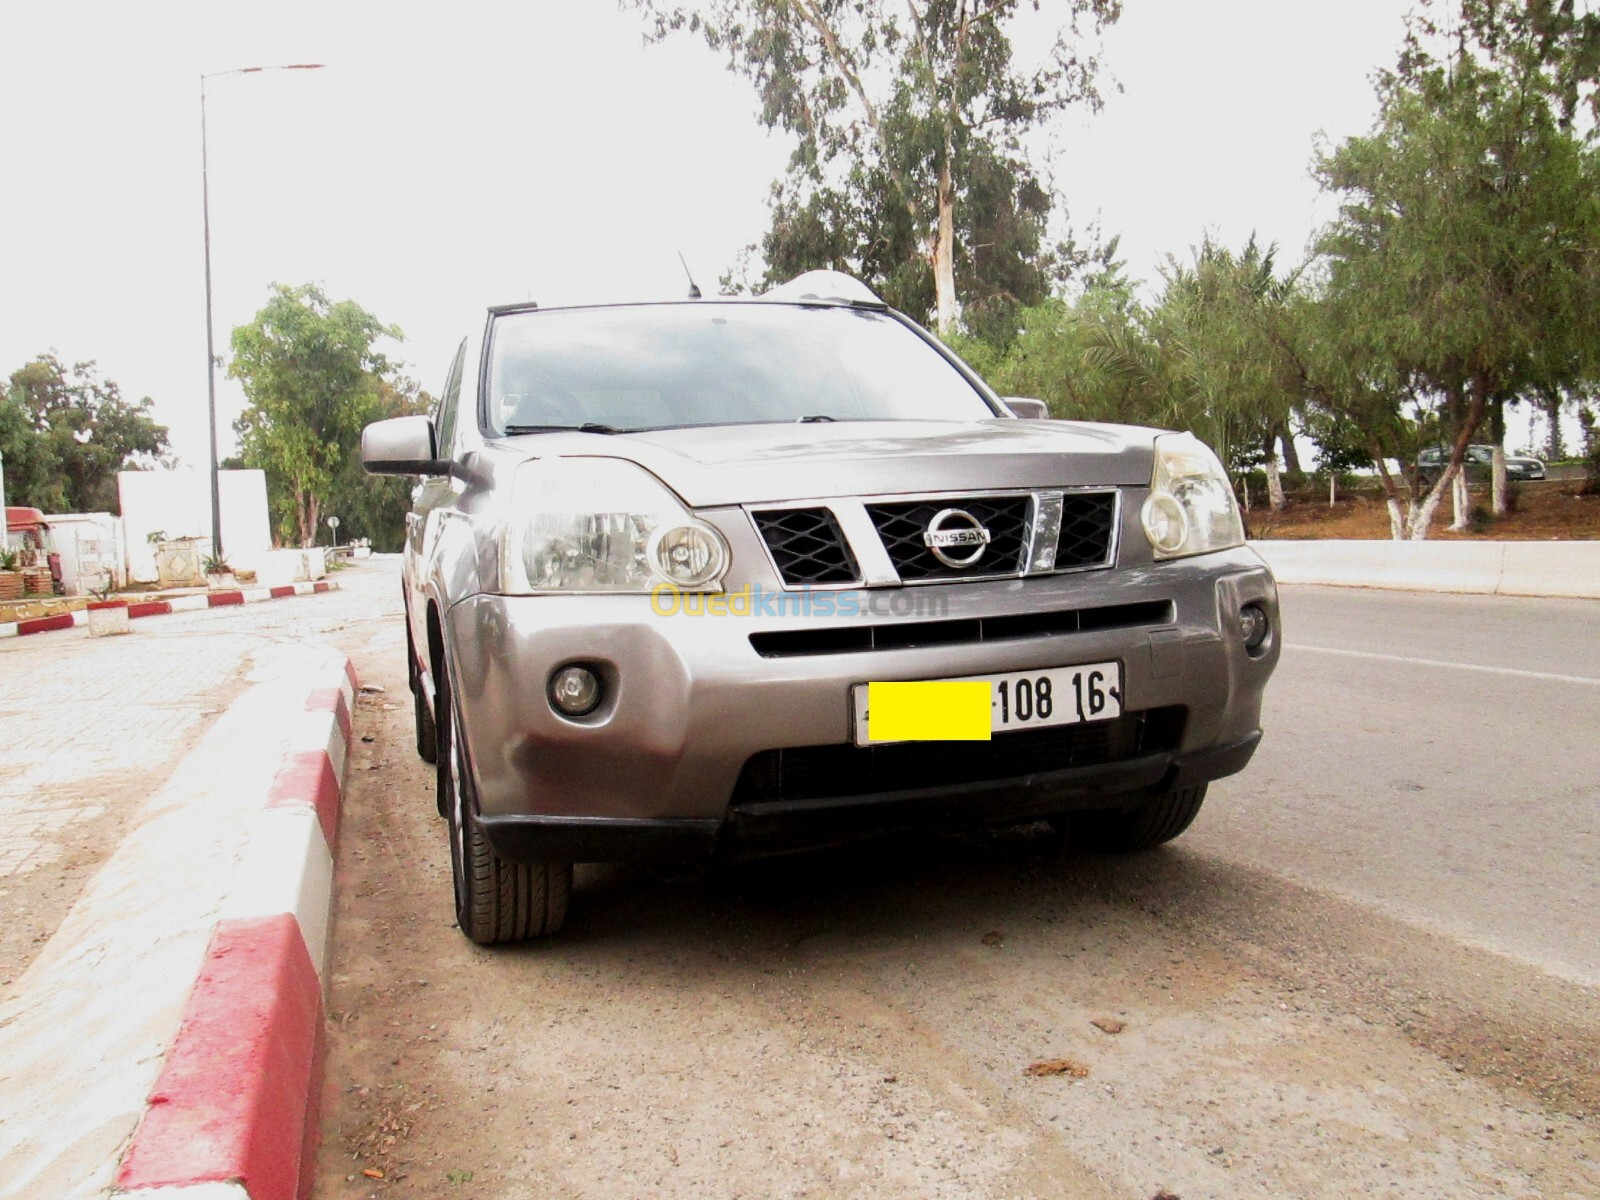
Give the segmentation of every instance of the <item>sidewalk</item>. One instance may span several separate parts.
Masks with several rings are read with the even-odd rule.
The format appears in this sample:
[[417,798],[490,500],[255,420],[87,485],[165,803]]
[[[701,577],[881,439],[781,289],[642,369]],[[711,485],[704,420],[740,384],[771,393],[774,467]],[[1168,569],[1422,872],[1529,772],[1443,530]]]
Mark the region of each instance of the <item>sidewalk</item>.
[[[0,644],[0,713],[0,895],[9,919],[0,928],[0,1198],[106,1196],[153,1088],[174,1088],[163,1068],[183,1016],[205,989],[194,986],[213,934],[228,929],[260,942],[257,915],[287,910],[298,918],[301,940],[319,968],[327,881],[283,879],[272,857],[282,845],[312,863],[320,836],[328,873],[333,810],[266,808],[291,751],[299,751],[315,718],[325,745],[338,705],[308,715],[308,680],[338,693],[346,654],[361,658],[371,633],[399,619],[398,571],[392,558],[339,573],[340,590],[267,604],[213,609],[140,622],[125,637],[93,639],[76,627]],[[142,1134],[144,1178],[124,1177],[123,1186],[154,1180],[166,1167],[162,1144]],[[313,801],[327,773],[303,775]],[[264,1028],[259,1046],[279,1046],[281,1030]],[[343,770],[342,742],[324,757]],[[343,737],[349,737],[349,688],[345,685]],[[252,858],[265,864],[246,885]]]

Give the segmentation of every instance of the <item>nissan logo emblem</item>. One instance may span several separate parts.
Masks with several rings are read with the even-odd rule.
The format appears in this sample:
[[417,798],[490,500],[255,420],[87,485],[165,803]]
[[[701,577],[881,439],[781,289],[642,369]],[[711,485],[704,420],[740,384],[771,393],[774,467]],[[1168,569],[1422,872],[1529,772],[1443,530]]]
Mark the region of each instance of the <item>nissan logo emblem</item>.
[[[923,537],[924,544],[937,560],[948,567],[963,569],[974,565],[980,560],[991,539],[990,531],[968,512],[957,509],[946,509],[937,513],[929,523]],[[969,548],[968,552],[962,555],[961,550]]]

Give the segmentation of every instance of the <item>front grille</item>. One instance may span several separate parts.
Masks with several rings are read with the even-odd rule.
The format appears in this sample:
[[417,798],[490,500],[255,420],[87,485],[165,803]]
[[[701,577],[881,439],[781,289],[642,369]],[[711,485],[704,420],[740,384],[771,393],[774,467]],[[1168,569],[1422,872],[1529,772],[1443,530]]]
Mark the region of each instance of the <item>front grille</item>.
[[1062,523],[1058,540],[1054,566],[1058,570],[1107,564],[1109,560],[1116,509],[1116,493],[1068,493],[1063,496]]
[[859,571],[833,513],[825,506],[793,509],[756,511],[752,514],[783,582],[788,585],[848,584],[859,581]]
[[[999,497],[942,497],[937,499],[867,505],[867,511],[902,581],[980,577],[1019,573],[1024,565],[1031,497],[1023,495]],[[939,561],[922,541],[930,523],[939,512],[952,508],[968,513],[990,532],[990,540],[978,562],[966,567],[950,567]]]
[[845,797],[941,786],[992,782],[1078,767],[1098,766],[1176,749],[1181,740],[1186,712],[1180,705],[1123,714],[1113,720],[997,734],[988,742],[918,742],[862,747],[846,744],[768,750],[752,756],[744,765],[732,802],[740,807],[782,801]]
[[758,632],[748,635],[751,645],[762,657],[787,657],[999,641],[1077,633],[1083,631],[1171,624],[1174,609],[1170,601],[1158,600],[1082,609],[1069,609],[981,618],[857,625]]

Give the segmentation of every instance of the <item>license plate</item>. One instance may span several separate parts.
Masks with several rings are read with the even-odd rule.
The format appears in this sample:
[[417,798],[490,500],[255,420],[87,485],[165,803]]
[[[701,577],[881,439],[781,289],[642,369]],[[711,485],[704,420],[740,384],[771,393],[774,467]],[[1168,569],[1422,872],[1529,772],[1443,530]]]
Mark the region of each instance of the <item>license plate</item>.
[[[984,682],[990,685],[991,713],[991,734],[1015,730],[1075,724],[1117,718],[1122,710],[1120,662],[1112,661],[1068,667],[964,677],[949,682]],[[857,684],[852,687],[855,745],[868,746],[868,684]]]

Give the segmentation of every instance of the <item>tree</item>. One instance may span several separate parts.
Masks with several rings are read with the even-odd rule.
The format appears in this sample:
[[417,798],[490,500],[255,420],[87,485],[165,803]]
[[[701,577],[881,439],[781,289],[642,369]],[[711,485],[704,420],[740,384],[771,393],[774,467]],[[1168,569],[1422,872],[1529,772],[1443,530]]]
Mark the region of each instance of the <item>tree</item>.
[[1039,253],[1051,202],[1021,151],[1021,135],[1075,102],[1098,106],[1098,60],[1081,41],[1120,16],[1120,0],[1066,0],[1066,15],[1037,66],[1019,67],[1013,57],[1009,27],[1021,4],[1016,0],[908,0],[904,7],[889,0],[709,0],[687,5],[665,0],[633,0],[651,17],[656,40],[683,29],[699,35],[758,87],[764,124],[797,136],[788,176],[774,191],[772,225],[763,243],[770,279],[829,265],[858,274],[898,306],[917,314],[935,313],[940,334],[954,333],[963,303],[981,324],[1002,323],[1019,308],[1045,300],[1059,267],[1055,255]]
[[[400,477],[366,475],[357,455],[351,455],[331,484],[322,512],[340,517],[340,540],[368,539],[377,552],[397,552],[404,546],[405,518],[411,507],[412,481]],[[363,423],[399,416],[427,414],[435,407],[435,399],[409,378],[398,377],[380,381]]]
[[984,336],[983,331],[945,336],[945,341],[1002,394],[1032,397],[1045,401],[1054,417],[1081,420],[1127,421],[1144,419],[1155,407],[1146,390],[1100,351],[1109,343],[1131,344],[1137,340],[1138,313],[1131,284],[1122,274],[1122,264],[1114,259],[1116,243],[1113,239],[1075,297],[1053,296],[1016,312],[1009,337]]
[[1274,247],[1262,248],[1252,238],[1238,255],[1206,239],[1190,266],[1169,259],[1164,291],[1152,306],[1139,306],[1116,264],[1100,270],[1075,300],[1059,299],[1023,311],[1018,336],[998,353],[958,339],[955,344],[1002,390],[1047,399],[1055,415],[1070,418],[1146,423],[1192,429],[1217,449],[1232,468],[1266,464],[1274,507],[1284,503],[1276,447],[1288,439],[1290,414],[1303,400],[1305,367],[1298,356],[1298,271],[1278,277]]
[[147,397],[134,404],[123,399],[116,382],[101,377],[94,361],[80,362],[68,368],[52,354],[42,354],[12,373],[0,409],[0,451],[5,458],[7,500],[52,512],[97,511],[121,513],[115,475],[121,470],[154,467],[168,452],[168,429],[152,420],[152,401]]
[[[1434,14],[1441,0],[1421,0],[1421,7],[1412,17],[1413,32],[1402,68],[1415,72],[1435,61],[1425,46],[1430,42],[1454,48],[1455,55],[1486,64],[1512,80],[1524,104],[1537,104],[1555,119],[1557,128],[1593,146],[1600,127],[1600,14],[1571,0],[1459,0],[1459,13],[1451,0],[1449,21],[1440,21]],[[1551,422],[1551,457],[1560,457],[1559,389],[1584,374],[1584,365],[1571,360],[1570,347],[1557,340],[1548,348],[1570,360],[1542,374],[1563,384],[1538,383],[1527,396],[1495,396],[1488,410],[1494,444],[1492,498],[1494,514],[1504,516],[1508,510],[1504,451],[1505,405],[1523,400],[1545,409]],[[1458,482],[1457,496],[1465,492]]]
[[1183,382],[1174,420],[1203,432],[1225,461],[1235,468],[1264,466],[1271,506],[1281,510],[1285,502],[1278,459],[1279,444],[1291,444],[1290,416],[1302,404],[1306,373],[1299,319],[1299,270],[1278,277],[1275,246],[1260,247],[1253,235],[1237,255],[1206,237],[1189,267],[1169,259],[1166,290],[1152,319],[1173,361],[1169,369]]
[[1318,169],[1325,188],[1342,194],[1340,215],[1320,240],[1328,265],[1327,294],[1345,357],[1363,383],[1329,402],[1374,431],[1396,422],[1396,410],[1371,407],[1374,397],[1413,401],[1451,444],[1450,461],[1436,484],[1423,495],[1414,480],[1404,513],[1398,485],[1379,461],[1397,534],[1425,538],[1436,505],[1461,475],[1463,455],[1494,403],[1544,387],[1561,387],[1589,374],[1600,339],[1600,174],[1593,154],[1524,77],[1483,63],[1463,47],[1447,63],[1435,63],[1413,45],[1402,60],[1403,73],[1384,82],[1378,128],[1322,156]]
[[246,466],[265,470],[271,488],[285,488],[289,512],[279,525],[305,546],[315,544],[323,505],[334,484],[357,455],[361,428],[380,406],[380,382],[390,364],[374,346],[380,337],[401,338],[400,332],[350,300],[333,302],[313,283],[294,288],[275,283],[271,298],[250,323],[233,329],[230,374],[241,381],[250,404],[235,424]]
[[1588,405],[1582,405],[1576,410],[1582,436],[1585,479],[1582,494],[1589,496],[1600,496],[1600,420]]
[[[1445,45],[1513,75],[1527,95],[1540,97],[1563,131],[1575,130],[1580,113],[1588,118],[1587,138],[1593,139],[1600,116],[1600,13],[1579,10],[1575,0],[1420,0],[1398,73],[1415,76],[1437,63],[1428,45]],[[1449,11],[1443,20],[1435,14],[1442,7]]]
[[[1568,393],[1556,388],[1540,387],[1535,398],[1536,403],[1547,424],[1546,444],[1543,448],[1544,457],[1550,461],[1560,461],[1565,455],[1561,425],[1561,420],[1569,399]],[[1537,447],[1529,447],[1536,451]]]

